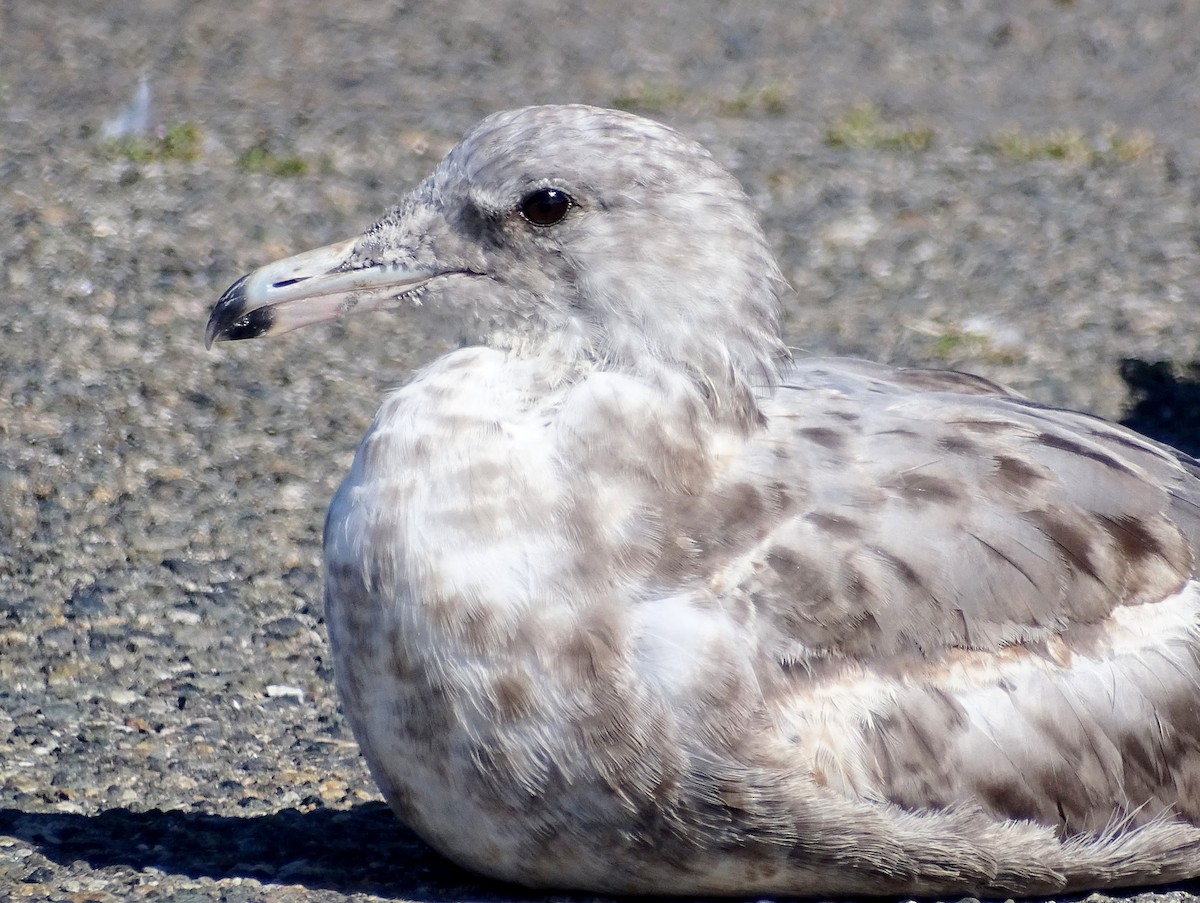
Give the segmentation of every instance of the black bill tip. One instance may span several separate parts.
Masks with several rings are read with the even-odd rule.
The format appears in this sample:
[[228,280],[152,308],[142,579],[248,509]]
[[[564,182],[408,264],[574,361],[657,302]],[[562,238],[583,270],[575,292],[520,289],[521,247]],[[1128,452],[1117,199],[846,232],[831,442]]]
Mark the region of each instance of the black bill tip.
[[270,331],[275,319],[272,309],[268,307],[246,310],[245,284],[249,276],[243,276],[230,286],[217,301],[212,311],[206,328],[205,341],[206,348],[210,348],[214,341],[232,341],[258,337]]

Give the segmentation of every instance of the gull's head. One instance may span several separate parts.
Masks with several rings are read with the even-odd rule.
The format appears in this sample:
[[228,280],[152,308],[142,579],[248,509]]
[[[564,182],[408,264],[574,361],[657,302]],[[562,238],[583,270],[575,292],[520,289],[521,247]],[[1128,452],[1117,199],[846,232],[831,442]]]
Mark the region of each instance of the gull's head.
[[266,265],[235,282],[217,302],[208,324],[206,342],[270,335],[382,305],[419,307],[451,325],[459,342],[504,348],[518,354],[558,354],[583,366],[634,368],[663,366],[683,369],[723,406],[774,381],[777,363],[786,354],[778,337],[777,308],[784,283],[750,205],[739,185],[704,149],[664,125],[629,114],[583,106],[545,106],[499,113],[482,120],[441,162],[432,174],[362,236]]

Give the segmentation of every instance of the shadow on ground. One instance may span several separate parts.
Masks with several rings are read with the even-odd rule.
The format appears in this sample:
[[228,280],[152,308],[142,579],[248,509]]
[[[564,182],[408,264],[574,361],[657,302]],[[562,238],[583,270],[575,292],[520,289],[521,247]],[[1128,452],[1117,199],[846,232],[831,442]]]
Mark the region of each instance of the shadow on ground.
[[1120,366],[1120,374],[1129,387],[1134,402],[1121,423],[1144,435],[1170,445],[1194,457],[1200,456],[1200,361],[1184,365],[1174,365],[1169,362],[1149,362],[1137,359],[1124,359]]
[[[149,868],[196,878],[252,878],[266,884],[288,884],[349,894],[362,893],[427,903],[600,903],[613,899],[581,894],[546,894],[482,878],[457,867],[432,851],[381,803],[364,803],[349,810],[281,811],[267,815],[236,817],[179,811],[111,809],[92,815],[28,812],[11,808],[0,809],[0,834],[27,842],[49,859],[64,866],[81,860],[94,869],[119,866],[141,870]],[[1152,889],[1159,894],[1177,890],[1196,893],[1194,883]],[[1058,903],[1079,903],[1094,896],[1075,894],[1057,898]],[[1127,900],[1140,892],[1131,889],[1102,899],[1109,901]],[[676,898],[624,898],[668,902]],[[706,898],[688,898],[693,903],[705,903]],[[708,897],[706,903],[724,903]]]
[[[93,868],[122,866],[140,870],[150,868],[195,878],[253,878],[264,883],[295,884],[347,893],[366,893],[421,901],[516,900],[549,901],[548,897],[521,888],[487,880],[459,868],[436,854],[397,820],[383,803],[366,803],[347,810],[319,809],[305,813],[291,808],[268,815],[235,817],[180,811],[110,809],[95,815],[28,812],[10,808],[0,809],[0,834],[26,841],[52,861],[66,866],[81,859]],[[559,896],[554,899],[583,903],[592,898]]]

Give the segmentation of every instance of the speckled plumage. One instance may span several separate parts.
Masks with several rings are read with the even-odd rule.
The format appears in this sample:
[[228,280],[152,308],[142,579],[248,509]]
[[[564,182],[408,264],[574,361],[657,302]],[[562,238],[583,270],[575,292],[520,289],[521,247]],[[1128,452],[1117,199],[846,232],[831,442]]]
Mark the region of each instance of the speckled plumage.
[[[463,347],[434,361],[386,399],[328,513],[325,542],[328,620],[342,702],[376,780],[396,812],[441,852],[478,871],[527,884],[622,892],[741,894],[1032,894],[1176,880],[1200,874],[1200,468],[1189,458],[1090,416],[1042,407],[978,377],[830,359],[792,360],[777,335],[777,302],[786,288],[744,194],[704,150],[663,126],[623,113],[571,106],[528,108],[484,119],[406,199],[361,238],[262,268],[234,285],[213,310],[209,340],[281,332],[355,308],[410,305],[451,328]],[[538,227],[521,215],[523,198],[550,187],[573,199],[562,222]]]

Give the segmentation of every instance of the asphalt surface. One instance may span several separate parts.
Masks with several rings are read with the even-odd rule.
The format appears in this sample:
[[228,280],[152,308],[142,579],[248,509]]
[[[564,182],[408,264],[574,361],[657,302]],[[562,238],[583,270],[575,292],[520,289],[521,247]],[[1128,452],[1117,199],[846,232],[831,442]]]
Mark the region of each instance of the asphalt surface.
[[[202,348],[208,308],[228,283],[254,265],[362,231],[484,113],[527,103],[578,101],[629,109],[665,120],[708,145],[752,194],[798,298],[785,317],[789,341],[800,350],[980,371],[1043,401],[1122,418],[1194,452],[1200,449],[1200,42],[1200,3],[1158,2],[764,4],[599,2],[293,3],[144,1],[87,4],[9,3],[0,6],[0,894],[32,900],[523,900],[548,898],[465,874],[428,850],[383,808],[337,710],[322,624],[319,558],[323,510],[382,394],[436,351],[417,320],[384,312],[262,343]],[[1182,888],[1124,899],[1194,899]],[[150,111],[134,103],[144,79]]]

